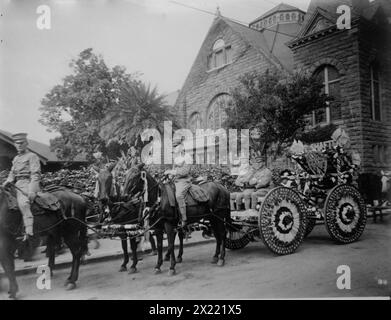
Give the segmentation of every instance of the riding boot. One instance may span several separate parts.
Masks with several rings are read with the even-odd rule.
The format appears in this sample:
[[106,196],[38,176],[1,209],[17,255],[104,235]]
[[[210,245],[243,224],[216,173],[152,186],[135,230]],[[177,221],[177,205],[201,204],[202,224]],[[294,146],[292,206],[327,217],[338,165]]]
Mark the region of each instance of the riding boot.
[[24,240],[23,239],[24,251],[24,258],[23,256],[24,262],[29,262],[33,260],[34,250],[34,240],[32,236],[28,234],[26,234]]

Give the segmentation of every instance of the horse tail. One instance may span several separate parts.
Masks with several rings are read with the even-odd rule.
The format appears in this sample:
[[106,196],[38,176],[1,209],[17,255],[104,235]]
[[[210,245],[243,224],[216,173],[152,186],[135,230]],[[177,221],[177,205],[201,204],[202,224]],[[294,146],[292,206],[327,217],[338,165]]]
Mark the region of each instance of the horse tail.
[[233,221],[231,215],[230,198],[228,192],[228,207],[226,211],[225,222],[226,222],[226,226],[227,230],[231,231],[235,231],[235,226],[234,228]]

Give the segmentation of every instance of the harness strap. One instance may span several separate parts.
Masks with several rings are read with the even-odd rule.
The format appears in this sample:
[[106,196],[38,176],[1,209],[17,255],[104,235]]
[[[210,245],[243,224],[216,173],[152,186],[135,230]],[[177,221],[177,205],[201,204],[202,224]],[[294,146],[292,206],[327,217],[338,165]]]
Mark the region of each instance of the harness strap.
[[141,173],[141,178],[144,182],[144,203],[147,203],[148,201],[148,183],[146,175],[146,173],[147,172],[143,171]]

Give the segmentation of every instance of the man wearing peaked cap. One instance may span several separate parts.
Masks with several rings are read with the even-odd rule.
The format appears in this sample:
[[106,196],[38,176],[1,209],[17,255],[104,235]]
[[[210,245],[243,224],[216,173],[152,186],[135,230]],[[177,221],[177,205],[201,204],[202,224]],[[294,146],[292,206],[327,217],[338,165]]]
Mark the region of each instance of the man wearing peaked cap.
[[173,169],[165,172],[175,176],[175,194],[181,216],[181,224],[184,228],[187,224],[187,218],[186,205],[185,198],[188,191],[191,186],[191,177],[190,173],[191,167],[193,160],[189,153],[186,152],[185,148],[184,139],[173,142],[174,152],[174,160]]
[[6,187],[9,183],[14,183],[17,188],[17,200],[20,211],[22,212],[26,236],[33,236],[33,216],[31,211],[30,204],[34,199],[37,193],[40,189],[39,182],[40,184],[40,176],[41,172],[40,163],[38,156],[27,149],[28,143],[26,133],[19,133],[12,136],[14,143],[18,153],[12,161],[12,167],[8,177],[2,186]]

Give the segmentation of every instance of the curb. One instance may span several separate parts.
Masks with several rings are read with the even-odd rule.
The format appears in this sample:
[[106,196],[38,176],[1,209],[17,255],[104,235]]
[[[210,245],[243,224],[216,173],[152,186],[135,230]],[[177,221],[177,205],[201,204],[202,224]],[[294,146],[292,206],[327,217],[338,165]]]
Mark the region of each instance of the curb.
[[[123,256],[122,252],[118,253],[116,253],[99,256],[87,258],[81,265],[81,266],[93,263],[113,260],[121,258]],[[22,275],[35,274],[37,269],[38,265],[34,265],[21,269],[15,271],[15,275],[18,276]],[[203,244],[208,244],[216,241],[213,237],[210,239],[206,239],[189,243],[184,243],[184,249],[186,248],[195,246]],[[66,262],[55,263],[55,270],[63,269],[71,267],[71,261],[64,261]],[[143,251],[139,250],[136,252],[139,254],[143,254]],[[4,272],[0,272],[0,276],[5,276]],[[163,249],[167,249],[167,245],[163,245]],[[175,247],[176,249],[180,246],[176,243]]]

